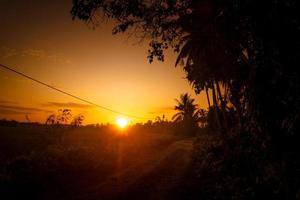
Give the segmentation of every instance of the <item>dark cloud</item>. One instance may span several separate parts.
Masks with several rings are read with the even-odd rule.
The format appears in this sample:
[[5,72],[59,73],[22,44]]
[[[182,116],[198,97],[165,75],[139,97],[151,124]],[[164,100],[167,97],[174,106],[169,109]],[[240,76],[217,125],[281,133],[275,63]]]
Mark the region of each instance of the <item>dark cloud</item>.
[[173,110],[174,110],[174,107],[168,106],[165,106],[161,107],[157,107],[153,109],[154,110],[148,112],[148,114],[161,114],[168,113]]
[[43,106],[48,107],[56,107],[71,108],[90,108],[94,107],[94,106],[86,104],[75,103],[71,102],[64,103],[60,102],[49,102],[45,104],[43,104]]
[[1,54],[0,58],[9,58],[15,56],[19,55],[18,54],[17,50],[15,49],[2,46],[0,48],[0,56]]
[[19,103],[13,101],[1,100],[0,98],[0,104],[17,104]]
[[16,111],[18,110],[4,109],[0,108],[0,114],[5,114],[6,115],[8,114],[19,115],[17,114],[21,115],[32,114],[30,112]]
[[38,60],[54,61],[54,62],[66,64],[71,64],[71,62],[70,60],[65,58],[62,54],[51,53],[46,51],[42,49],[18,49],[10,48],[5,46],[1,46],[0,49],[0,58],[7,59],[7,58],[24,57],[34,58]]
[[48,110],[40,109],[39,108],[25,107],[20,106],[6,105],[0,104],[0,109],[5,110],[7,110],[19,112],[23,112],[27,114],[30,112],[49,112]]

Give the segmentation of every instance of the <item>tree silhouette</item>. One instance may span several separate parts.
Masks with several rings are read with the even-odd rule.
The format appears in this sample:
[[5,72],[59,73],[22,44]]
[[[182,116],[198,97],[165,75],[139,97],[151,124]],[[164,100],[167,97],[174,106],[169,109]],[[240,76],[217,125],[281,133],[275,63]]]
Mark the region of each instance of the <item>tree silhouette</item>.
[[[213,127],[218,127],[223,136],[221,140],[226,148],[222,150],[224,157],[222,167],[228,176],[229,180],[245,180],[245,182],[233,181],[229,184],[221,183],[221,187],[238,188],[242,185],[248,185],[246,189],[237,192],[235,197],[250,196],[243,191],[257,191],[258,184],[263,188],[269,188],[271,194],[258,196],[263,198],[271,197],[280,199],[299,196],[299,178],[299,174],[296,169],[300,168],[299,156],[300,148],[299,144],[300,138],[300,72],[299,68],[300,64],[300,19],[299,15],[300,1],[294,0],[244,0],[238,1],[216,0],[135,0],[131,1],[121,0],[116,1],[104,0],[74,0],[71,14],[76,18],[96,24],[99,16],[115,19],[117,26],[112,30],[114,34],[127,32],[138,40],[149,40],[149,50],[148,59],[151,63],[155,58],[163,62],[166,49],[172,49],[179,54],[175,65],[181,64],[188,80],[197,93],[206,92],[210,109],[208,113],[209,124]],[[260,182],[269,174],[262,174],[268,164],[282,172],[286,172],[279,179],[284,183],[280,192],[274,190],[275,187],[269,187],[271,182]],[[240,166],[243,162],[248,163],[253,162],[252,168],[246,163],[244,167],[236,167],[234,172],[230,173],[231,166]],[[279,161],[274,165],[274,160]],[[235,161],[239,159],[244,162]]]
[[52,114],[47,117],[45,124],[54,125],[56,124],[57,125],[67,124],[71,118],[72,116],[72,111],[69,109],[59,109],[57,113],[58,114]]
[[74,117],[71,123],[71,125],[77,127],[81,126],[84,120],[84,116],[82,115],[78,115]]
[[187,93],[180,95],[180,99],[175,99],[177,103],[176,107],[175,105],[175,110],[180,112],[175,114],[172,118],[175,122],[184,121],[188,121],[192,120],[196,122],[197,122],[198,119],[197,106],[198,105],[194,104],[194,99],[193,99]]
[[155,123],[162,123],[167,122],[167,120],[164,114],[161,116],[157,116],[155,119]]
[[186,93],[181,95],[179,99],[175,99],[177,103],[176,107],[175,105],[175,110],[178,111],[172,118],[175,121],[173,122],[178,122],[183,124],[184,128],[188,130],[186,131],[195,131],[195,130],[198,125],[199,117],[199,113],[197,109],[197,104],[193,104],[195,100],[191,98],[189,94]]
[[59,109],[58,112],[57,116],[56,119],[57,117],[57,122],[60,124],[67,124],[72,116],[72,111],[69,109]]
[[[74,18],[78,18],[96,24],[97,20],[96,12],[100,10],[106,17],[116,19],[117,24],[113,30],[113,34],[122,33],[126,31],[130,34],[141,40],[146,38],[150,38],[148,59],[151,63],[155,57],[162,62],[164,59],[164,51],[170,47],[175,51],[179,53],[175,66],[182,64],[188,79],[193,86],[196,92],[199,93],[205,89],[209,106],[211,103],[209,98],[208,91],[212,90],[212,100],[217,118],[221,118],[218,107],[223,111],[230,95],[227,95],[230,81],[237,66],[234,56],[241,56],[234,52],[237,47],[232,46],[232,42],[227,42],[222,31],[217,25],[218,20],[222,15],[224,3],[220,1],[175,1],[171,0],[167,1],[153,1],[149,2],[144,0],[134,1],[89,1],[75,0],[71,12]],[[218,127],[224,128],[227,127],[219,122],[224,120],[219,119]],[[220,83],[225,88],[223,94],[220,88]]]
[[[257,133],[267,129],[262,132],[274,133],[280,131],[289,134],[295,133],[299,119],[295,116],[300,110],[299,102],[300,96],[298,90],[300,86],[299,74],[293,66],[299,66],[299,52],[300,41],[298,36],[300,32],[299,26],[299,2],[294,0],[277,1],[267,0],[262,2],[257,0],[243,1],[208,0],[185,0],[181,1],[173,0],[155,1],[139,0],[129,1],[121,0],[117,1],[103,0],[74,0],[71,12],[74,19],[78,18],[96,25],[100,21],[99,16],[115,19],[117,24],[113,30],[114,34],[127,32],[138,40],[149,40],[149,50],[148,59],[151,63],[155,58],[163,62],[165,50],[170,48],[179,53],[176,65],[181,63],[189,81],[197,93],[211,91],[217,121],[224,132],[229,132],[226,129],[225,108],[228,103],[233,107],[239,118],[239,126]],[[279,112],[274,113],[275,107]]]
[[56,116],[55,114],[52,114],[48,116],[45,123],[47,125],[53,125],[57,123]]

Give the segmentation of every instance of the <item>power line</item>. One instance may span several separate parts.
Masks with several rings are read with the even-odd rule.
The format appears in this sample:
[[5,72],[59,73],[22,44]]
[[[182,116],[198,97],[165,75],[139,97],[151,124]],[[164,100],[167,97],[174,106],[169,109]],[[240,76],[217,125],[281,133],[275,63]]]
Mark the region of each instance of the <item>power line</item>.
[[17,74],[33,81],[47,87],[56,91],[64,94],[74,98],[81,101],[89,104],[107,111],[109,111],[113,113],[123,115],[131,118],[142,119],[146,120],[151,119],[137,116],[124,113],[114,110],[104,106],[99,105],[90,101],[77,96],[70,93],[57,88],[48,84],[37,79],[27,75],[23,73],[9,67],[0,63],[0,67],[4,68]]

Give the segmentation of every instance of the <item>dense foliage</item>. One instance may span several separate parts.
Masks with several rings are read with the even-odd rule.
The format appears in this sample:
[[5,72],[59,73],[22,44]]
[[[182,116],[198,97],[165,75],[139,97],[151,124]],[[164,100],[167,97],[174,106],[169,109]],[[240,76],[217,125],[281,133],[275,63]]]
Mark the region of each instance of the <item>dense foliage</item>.
[[198,111],[197,104],[194,103],[195,100],[190,97],[191,96],[186,93],[181,95],[179,99],[176,99],[177,105],[175,106],[175,110],[178,111],[172,118],[175,122],[180,123],[181,127],[181,128],[184,132],[185,135],[193,136],[196,134],[199,120],[200,116],[200,112]]
[[[206,91],[209,104],[212,108],[208,114],[208,127],[219,127],[213,132],[219,132],[221,136],[215,147],[209,148],[207,154],[213,155],[213,163],[219,163],[210,168],[215,170],[213,181],[207,183],[211,188],[209,199],[215,195],[226,199],[233,197],[240,199],[247,199],[263,197],[272,197],[290,199],[300,198],[299,172],[300,164],[299,158],[300,90],[299,72],[300,42],[300,36],[299,0],[242,0],[238,1],[218,0],[156,0],[150,1],[144,0],[118,1],[102,0],[74,0],[71,13],[74,17],[96,25],[99,18],[104,17],[114,19],[118,22],[112,33],[120,33],[127,32],[137,38],[150,40],[148,58],[151,63],[155,57],[163,62],[165,49],[171,48],[179,54],[175,65],[181,64],[189,81],[197,93]],[[214,149],[219,149],[222,154],[214,154]]]
[[[33,123],[21,123],[14,121],[0,120],[0,193],[1,199],[8,199],[12,200],[17,199],[120,199],[119,193],[138,179],[144,180],[140,172],[150,167],[155,167],[158,162],[164,158],[162,152],[165,152],[175,142],[180,139],[169,133],[173,124],[166,122],[156,122],[152,124],[137,124],[128,128],[125,134],[113,125],[91,125],[76,127],[69,125],[62,126]],[[57,136],[62,134],[63,137],[59,139]],[[106,183],[109,187],[103,187]]]

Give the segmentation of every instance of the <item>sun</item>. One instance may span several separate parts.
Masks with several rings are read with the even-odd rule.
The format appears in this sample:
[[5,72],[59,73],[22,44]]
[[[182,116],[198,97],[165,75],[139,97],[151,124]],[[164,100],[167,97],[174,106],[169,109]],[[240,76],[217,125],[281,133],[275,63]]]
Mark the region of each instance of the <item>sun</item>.
[[128,120],[126,118],[122,117],[118,118],[118,120],[117,118],[116,123],[119,127],[123,129],[124,128],[128,125]]

